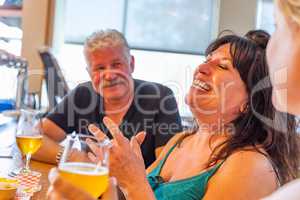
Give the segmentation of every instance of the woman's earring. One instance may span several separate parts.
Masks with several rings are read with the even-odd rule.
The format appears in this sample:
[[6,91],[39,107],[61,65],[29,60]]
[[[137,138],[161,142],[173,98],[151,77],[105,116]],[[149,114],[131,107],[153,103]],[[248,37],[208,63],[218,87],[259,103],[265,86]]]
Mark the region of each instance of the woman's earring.
[[247,112],[249,108],[249,104],[247,103],[245,103],[241,105],[240,108],[240,113],[246,113]]

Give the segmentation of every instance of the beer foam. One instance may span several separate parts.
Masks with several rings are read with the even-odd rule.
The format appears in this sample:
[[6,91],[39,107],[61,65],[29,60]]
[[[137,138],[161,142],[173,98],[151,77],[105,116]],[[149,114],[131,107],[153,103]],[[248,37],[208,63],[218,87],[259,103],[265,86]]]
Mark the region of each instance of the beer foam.
[[44,137],[41,135],[17,135],[16,137],[20,138],[29,139],[38,139]]
[[95,175],[99,176],[100,175],[107,175],[108,173],[108,168],[106,167],[100,167],[95,164],[90,163],[78,162],[70,162],[66,163],[63,163],[59,165],[59,170],[62,171],[75,174],[91,175]]

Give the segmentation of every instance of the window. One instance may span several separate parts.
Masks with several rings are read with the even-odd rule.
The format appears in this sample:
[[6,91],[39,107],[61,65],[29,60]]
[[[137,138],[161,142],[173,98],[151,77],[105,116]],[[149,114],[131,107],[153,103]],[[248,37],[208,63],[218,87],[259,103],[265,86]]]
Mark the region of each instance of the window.
[[128,1],[126,20],[125,33],[130,45],[135,48],[165,51],[194,53],[198,54],[204,50],[207,46],[209,41],[211,40],[212,22],[212,0],[152,0],[153,1],[145,0],[135,0],[133,1]]
[[[0,0],[0,49],[3,49],[11,53],[16,55],[20,55],[21,51],[21,46],[22,42],[21,41],[22,37],[21,22],[21,10],[22,0]],[[0,95],[0,99],[14,99],[16,94],[16,84],[17,70],[13,68],[8,68],[4,66],[0,66],[0,78],[3,84],[0,85],[0,89],[1,93]]]
[[66,18],[65,25],[65,42],[70,43],[82,43],[87,36],[97,29],[113,28],[123,32],[128,41],[130,46],[135,49],[177,52],[196,54],[202,53],[210,41],[213,30],[214,13],[213,12],[214,0],[135,0],[119,0],[107,1],[91,0],[87,1],[77,0],[67,0],[65,14]]
[[21,7],[22,5],[22,0],[0,0],[0,5],[2,5],[4,7]]
[[125,0],[114,0],[110,1],[90,0],[86,1],[80,0],[66,0],[65,11],[65,42],[70,43],[83,43],[86,37],[97,29],[101,29],[112,28],[121,31],[123,26],[124,4]]
[[257,28],[260,29],[266,30],[267,32],[271,33],[275,30],[273,12],[274,4],[273,0],[259,0],[258,4],[257,21]]
[[23,3],[19,0],[0,0],[0,48],[4,49],[13,53],[20,56],[21,44],[22,33],[21,26],[21,3]]

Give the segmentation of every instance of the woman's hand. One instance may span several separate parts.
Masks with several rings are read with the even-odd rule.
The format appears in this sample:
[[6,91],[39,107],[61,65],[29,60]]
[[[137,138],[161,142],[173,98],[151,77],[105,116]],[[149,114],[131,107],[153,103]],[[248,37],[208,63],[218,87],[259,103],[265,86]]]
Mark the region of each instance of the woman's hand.
[[[50,200],[74,200],[72,199],[81,200],[95,200],[94,198],[80,188],[78,188],[72,184],[66,181],[62,178],[60,177],[58,172],[56,168],[53,168],[49,173],[49,180],[51,184],[48,191],[47,195],[47,199]],[[110,181],[108,189],[103,195],[101,199],[104,200],[117,200],[116,182],[117,181],[110,177]]]
[[[139,187],[142,182],[147,182],[146,175],[145,167],[140,148],[140,146],[143,141],[145,137],[145,132],[141,132],[136,135],[132,137],[130,141],[125,137],[119,129],[117,125],[109,118],[105,117],[103,121],[105,125],[113,136],[112,145],[110,149],[110,154],[109,165],[110,175],[116,177],[118,181],[119,186],[123,189],[128,190],[132,189],[134,190]],[[103,140],[106,136],[101,130],[94,125],[90,124],[89,127],[90,132],[96,136],[99,140]],[[101,156],[101,149],[94,144],[89,143],[90,147],[96,156],[99,155]],[[95,160],[98,158],[90,158]]]

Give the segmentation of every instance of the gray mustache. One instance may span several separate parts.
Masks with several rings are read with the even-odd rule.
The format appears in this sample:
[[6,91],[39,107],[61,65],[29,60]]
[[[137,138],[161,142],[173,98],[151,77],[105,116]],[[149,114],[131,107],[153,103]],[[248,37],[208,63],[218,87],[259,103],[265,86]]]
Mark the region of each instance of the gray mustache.
[[114,79],[116,80],[108,81],[104,80],[102,83],[102,87],[105,88],[106,87],[110,87],[120,84],[126,84],[126,82],[124,80],[120,79]]

